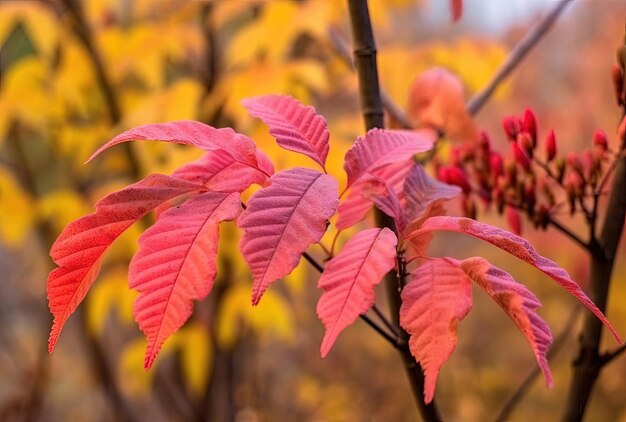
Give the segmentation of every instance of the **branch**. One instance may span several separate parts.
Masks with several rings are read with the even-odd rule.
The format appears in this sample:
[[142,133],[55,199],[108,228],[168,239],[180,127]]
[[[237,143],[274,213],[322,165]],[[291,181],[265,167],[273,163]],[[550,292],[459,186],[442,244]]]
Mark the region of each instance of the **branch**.
[[[622,139],[615,163],[614,176],[603,228],[598,240],[591,238],[592,254],[592,259],[589,294],[590,298],[602,312],[606,313],[609,289],[615,261],[615,257],[624,228],[624,220],[626,216],[626,157],[624,153],[626,140]],[[606,363],[606,358],[600,355],[599,348],[603,326],[598,319],[587,314],[579,337],[580,339],[578,354],[573,364],[573,375],[563,419],[567,421],[574,420],[582,420],[594,386],[602,368]],[[626,27],[623,45],[618,50],[618,60],[622,65],[622,72],[626,57]],[[621,121],[626,115],[626,105],[623,105]]]
[[[399,122],[403,128],[408,129],[414,128],[413,126],[402,110],[393,100],[389,94],[380,86],[380,96],[384,107],[392,118]],[[329,30],[329,34],[333,47],[340,57],[349,67],[354,68],[354,65],[352,55],[350,51],[350,47],[348,43],[338,30],[331,27]]]
[[[83,11],[82,6],[82,2],[78,0],[62,0],[63,3],[74,22],[74,32],[81,41],[85,48],[94,70],[98,84],[102,92],[108,112],[110,121],[113,126],[121,122],[122,114],[120,105],[112,84],[106,73],[104,64],[93,40],[93,36]],[[131,143],[124,143],[123,147],[131,170],[131,174],[134,179],[139,179],[142,173],[140,162],[133,148]]]
[[549,217],[548,223],[568,237],[586,251],[590,250],[589,244],[561,223],[554,219],[554,217]]
[[520,63],[534,46],[539,42],[552,26],[561,13],[563,12],[567,5],[573,2],[573,0],[563,0],[558,2],[550,12],[533,28],[527,33],[524,37],[514,48],[507,57],[505,61],[496,72],[488,84],[467,103],[467,109],[471,115],[475,115],[492,95],[498,87]]
[[[348,4],[353,41],[355,62],[358,76],[362,112],[367,130],[378,127],[384,128],[384,117],[379,85],[375,42],[370,19],[367,0],[348,0]],[[424,400],[424,376],[422,368],[412,355],[408,346],[408,334],[399,327],[399,311],[401,302],[400,289],[404,281],[392,271],[385,276],[385,280],[391,312],[400,333],[400,339],[405,343],[399,350],[401,354],[419,412],[424,420],[429,421],[441,420],[440,416],[434,401],[426,404]],[[388,227],[398,234],[393,220],[380,211],[376,209],[376,219],[378,227]],[[402,276],[404,271],[400,268]]]
[[[511,414],[516,407],[526,395],[536,379],[542,374],[541,370],[538,366],[534,366],[532,370],[527,375],[518,387],[509,397],[503,406],[495,419],[496,422],[503,422],[509,419]],[[562,350],[567,340],[570,336],[575,326],[575,324],[582,309],[579,304],[575,304],[565,324],[553,342],[552,346],[547,354],[547,358],[549,362],[555,358],[558,353]]]
[[606,365],[626,351],[626,343],[615,350],[611,352],[609,352],[603,355],[602,360],[602,366],[606,366]]

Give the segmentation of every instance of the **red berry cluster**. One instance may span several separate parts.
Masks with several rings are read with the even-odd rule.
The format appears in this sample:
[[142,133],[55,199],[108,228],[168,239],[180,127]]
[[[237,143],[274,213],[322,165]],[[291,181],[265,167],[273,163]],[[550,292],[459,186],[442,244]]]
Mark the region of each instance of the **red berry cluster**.
[[460,186],[464,192],[463,207],[466,215],[475,219],[477,212],[475,200],[477,196],[487,208],[493,203],[500,214],[504,213],[513,231],[519,233],[521,229],[520,211],[526,214],[535,227],[545,229],[550,222],[552,215],[564,206],[568,207],[571,215],[580,210],[591,219],[593,204],[586,204],[587,198],[597,199],[609,162],[615,158],[609,148],[606,134],[601,129],[594,133],[591,146],[581,153],[569,152],[564,156],[558,156],[556,136],[553,130],[549,130],[539,142],[536,115],[528,108],[521,116],[508,116],[503,119],[503,129],[509,144],[509,152],[504,155],[493,149],[489,136],[483,132],[478,145],[468,144],[453,147],[449,163],[445,166],[436,161],[438,179],[447,183]]

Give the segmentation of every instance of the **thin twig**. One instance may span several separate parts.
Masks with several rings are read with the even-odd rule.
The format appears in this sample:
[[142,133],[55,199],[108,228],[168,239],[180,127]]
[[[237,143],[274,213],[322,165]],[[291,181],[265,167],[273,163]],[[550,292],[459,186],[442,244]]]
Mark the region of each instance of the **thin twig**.
[[[519,404],[528,392],[530,388],[541,373],[541,369],[535,365],[527,375],[519,386],[508,398],[495,419],[496,422],[500,422],[508,420],[515,407]],[[573,307],[565,324],[553,342],[552,346],[547,354],[547,358],[549,362],[555,358],[558,353],[562,350],[573,330],[578,317],[582,308],[577,302]]]
[[619,356],[626,351],[626,344],[624,344],[618,348],[614,351],[605,353],[602,357],[602,361],[601,366],[603,367]]
[[321,274],[324,270],[324,267],[314,259],[311,255],[304,251],[303,255],[306,260]]
[[372,309],[374,312],[378,317],[387,327],[392,332],[398,337],[399,333],[398,335],[397,329],[375,303],[372,307]]
[[570,2],[574,0],[564,0],[557,3],[554,7],[535,27],[531,29],[509,54],[506,59],[486,86],[471,99],[467,104],[467,108],[470,114],[474,115],[478,112],[499,86],[519,64],[526,56],[531,49],[539,42],[552,26],[556,20]]
[[557,221],[554,217],[549,217],[548,223],[568,237],[582,248],[588,251],[589,249],[589,244],[561,223]]
[[365,314],[360,314],[360,318],[368,324],[372,328],[392,345],[392,346],[399,349],[398,340],[388,333],[377,324]]

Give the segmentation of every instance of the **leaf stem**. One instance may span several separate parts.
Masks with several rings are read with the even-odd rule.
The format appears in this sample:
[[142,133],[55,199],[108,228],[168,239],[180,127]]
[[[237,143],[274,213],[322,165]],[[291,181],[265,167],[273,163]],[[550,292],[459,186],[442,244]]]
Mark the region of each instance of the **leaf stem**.
[[399,337],[399,333],[397,332],[397,328],[393,325],[376,304],[372,305],[372,309],[374,312],[378,317],[390,331],[394,333],[396,337]]

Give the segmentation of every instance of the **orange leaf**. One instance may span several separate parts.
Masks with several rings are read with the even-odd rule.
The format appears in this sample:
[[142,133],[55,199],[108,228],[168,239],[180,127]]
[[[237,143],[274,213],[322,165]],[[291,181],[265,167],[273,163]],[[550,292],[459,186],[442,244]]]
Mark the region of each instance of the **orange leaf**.
[[418,75],[411,85],[409,93],[407,116],[415,126],[425,126],[444,131],[448,137],[456,140],[469,142],[478,140],[479,133],[465,106],[463,91],[463,85],[457,77],[443,68],[432,68]]

